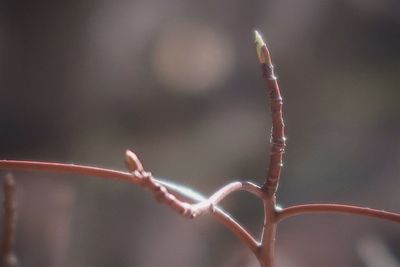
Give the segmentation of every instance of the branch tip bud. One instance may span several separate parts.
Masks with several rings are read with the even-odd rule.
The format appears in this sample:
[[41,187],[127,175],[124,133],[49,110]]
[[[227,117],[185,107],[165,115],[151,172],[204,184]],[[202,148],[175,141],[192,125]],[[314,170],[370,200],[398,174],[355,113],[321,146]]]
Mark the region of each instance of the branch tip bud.
[[125,159],[126,164],[130,172],[134,172],[136,171],[143,172],[144,170],[143,166],[136,154],[129,150],[126,150]]
[[263,47],[266,47],[266,45],[264,41],[261,36],[257,30],[254,31],[255,38],[256,50],[259,61],[261,64],[266,63],[266,58],[262,50]]

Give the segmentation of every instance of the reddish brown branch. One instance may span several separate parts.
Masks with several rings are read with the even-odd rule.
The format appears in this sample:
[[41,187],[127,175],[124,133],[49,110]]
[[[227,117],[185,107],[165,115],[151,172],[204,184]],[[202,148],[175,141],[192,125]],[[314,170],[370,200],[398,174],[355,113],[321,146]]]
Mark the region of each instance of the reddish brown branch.
[[[186,193],[181,194],[180,188],[185,188],[178,185],[171,186],[171,183],[165,183],[154,178],[151,174],[143,170],[143,166],[134,153],[128,151],[126,157],[126,162],[129,168],[132,173],[124,172],[101,168],[70,164],[41,162],[4,160],[0,160],[0,169],[27,171],[42,171],[58,173],[70,173],[98,177],[110,180],[116,180],[128,182],[145,187],[154,193],[157,200],[167,205],[177,212],[189,218],[193,218],[211,211],[213,216],[221,223],[229,229],[238,237],[254,252],[257,250],[257,242],[252,235],[224,211],[216,206],[220,201],[233,192],[240,190],[249,192],[257,196],[261,196],[261,189],[255,185],[247,182],[236,182],[217,191],[212,197],[211,202],[208,198],[199,203],[194,204],[179,200],[180,195],[191,201],[198,202],[198,198],[194,197]],[[176,192],[177,196],[169,192]]]
[[251,193],[260,198],[262,198],[262,191],[258,186],[248,182],[233,182],[226,185],[220,189],[211,196],[205,201],[196,204],[192,206],[192,216],[195,217],[211,212],[214,212],[217,205],[225,198],[232,193],[238,191],[246,191]]
[[[312,204],[289,207],[282,210],[276,210],[276,194],[281,173],[283,156],[286,143],[285,136],[285,127],[283,117],[283,101],[274,71],[269,50],[259,34],[256,31],[256,50],[264,79],[269,94],[272,119],[272,126],[270,142],[271,146],[267,176],[262,187],[246,182],[233,182],[221,188],[208,198],[204,197],[185,187],[156,179],[150,172],[146,172],[138,157],[131,151],[126,151],[126,162],[130,173],[100,168],[70,164],[24,161],[18,161],[0,160],[0,169],[28,171],[41,171],[61,173],[70,173],[97,177],[128,182],[141,186],[152,192],[157,200],[165,204],[178,213],[189,218],[194,218],[209,213],[217,220],[232,232],[250,248],[259,261],[262,267],[275,267],[275,243],[277,226],[279,222],[290,217],[310,213],[341,213],[372,217],[400,223],[400,214],[354,206],[333,204]],[[243,227],[217,205],[228,196],[237,191],[246,191],[261,199],[264,205],[264,223],[260,243]],[[3,259],[12,259],[12,249],[15,224],[14,195],[14,187],[5,185],[5,224],[3,242]],[[2,264],[8,267],[15,266],[11,264]]]
[[126,153],[126,160],[127,166],[134,176],[139,177],[141,181],[140,185],[152,191],[158,201],[164,203],[178,213],[189,218],[194,218],[207,213],[211,213],[219,222],[223,224],[241,239],[250,249],[255,254],[258,248],[258,244],[252,235],[231,217],[221,209],[217,207],[217,204],[230,194],[236,191],[241,190],[247,191],[259,197],[262,195],[261,189],[257,186],[250,183],[234,182],[225,186],[212,195],[211,197],[201,202],[194,204],[182,201],[176,198],[176,196],[170,193],[167,188],[167,184],[164,185],[152,177],[151,173],[144,171],[142,163],[134,153],[128,150]]
[[315,213],[338,213],[354,215],[365,216],[400,223],[400,214],[386,211],[382,210],[378,210],[365,207],[361,207],[349,205],[333,204],[307,204],[303,205],[299,205],[286,208],[278,212],[277,217],[279,221],[281,221],[290,217],[306,214]]
[[278,223],[276,216],[276,204],[275,195],[271,197],[269,195],[264,201],[264,223],[262,233],[260,249],[259,253],[257,256],[262,267],[276,267],[275,256],[275,245],[277,225]]
[[215,212],[211,214],[222,224],[239,238],[253,253],[257,256],[259,252],[259,245],[256,239],[242,226],[234,219],[228,214],[221,209],[220,208],[216,208]]
[[195,204],[184,202],[176,198],[175,195],[171,194],[166,187],[154,178],[151,173],[144,171],[143,165],[135,154],[127,149],[126,154],[126,160],[127,166],[134,176],[139,178],[140,183],[139,184],[153,192],[157,200],[169,206],[174,210],[186,217],[193,218],[209,213],[214,213],[217,205],[226,197],[233,192],[241,190],[250,192],[258,197],[262,198],[262,190],[257,186],[248,182],[233,182],[223,187],[213,194],[212,196],[205,200]]
[[256,38],[256,49],[262,72],[262,75],[266,84],[270,100],[270,106],[272,118],[272,125],[270,142],[272,146],[270,155],[269,166],[266,180],[263,189],[268,192],[269,196],[275,194],[278,186],[282,165],[282,161],[285,145],[285,135],[283,115],[282,108],[283,110],[283,101],[274,71],[271,58],[270,53],[265,43],[257,31],[255,32]]
[[274,72],[270,53],[265,43],[259,33],[255,30],[255,36],[256,50],[261,68],[263,77],[269,94],[272,119],[271,139],[270,137],[271,148],[268,171],[266,179],[262,189],[265,194],[263,199],[264,209],[264,224],[262,232],[260,251],[257,256],[262,267],[275,267],[275,243],[277,223],[276,214],[276,193],[279,181],[282,165],[282,161],[285,145],[285,136],[283,114],[283,101],[280,92],[279,86]]
[[3,222],[2,252],[1,258],[2,266],[7,267],[15,267],[19,264],[13,250],[15,238],[16,224],[16,188],[15,181],[12,174],[7,174],[5,178],[3,187],[4,191],[4,198],[3,207],[4,211]]
[[[218,207],[217,204],[230,194],[239,190],[243,190],[251,193],[257,196],[260,196],[261,192],[260,188],[250,183],[234,182],[220,189],[209,198],[195,204],[182,201],[169,192],[168,184],[163,184],[152,177],[151,173],[136,170],[132,172],[134,175],[143,179],[142,186],[153,192],[158,201],[165,204],[181,215],[188,218],[195,218],[208,213],[212,213],[213,217],[235,234],[238,238],[244,242],[255,255],[258,253],[258,243],[252,235],[234,219],[227,213]],[[179,193],[180,186],[174,186],[172,190]],[[189,197],[186,193],[184,197]]]
[[41,171],[57,173],[65,173],[90,176],[103,178],[109,180],[116,180],[128,182],[138,184],[140,179],[133,177],[130,173],[101,168],[81,165],[59,163],[43,162],[28,161],[6,160],[0,160],[0,169],[14,170],[19,171]]

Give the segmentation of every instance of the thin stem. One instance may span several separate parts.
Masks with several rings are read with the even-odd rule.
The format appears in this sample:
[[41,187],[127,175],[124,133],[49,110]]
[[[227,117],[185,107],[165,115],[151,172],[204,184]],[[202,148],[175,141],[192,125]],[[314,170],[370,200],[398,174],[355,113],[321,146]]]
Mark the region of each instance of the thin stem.
[[193,218],[197,217],[201,215],[214,212],[218,203],[222,201],[226,197],[232,193],[240,190],[249,192],[262,199],[263,193],[258,186],[249,182],[233,182],[221,188],[210,197],[199,202],[200,203],[193,204],[181,201],[168,191],[167,186],[162,184],[153,177],[151,173],[145,171],[141,162],[137,156],[132,151],[126,150],[126,163],[128,168],[134,176],[139,178],[141,185],[153,192],[158,200],[166,204],[179,213],[186,217]]
[[7,174],[4,181],[4,200],[3,205],[4,209],[3,224],[2,251],[1,260],[2,266],[7,267],[15,267],[19,264],[13,250],[15,238],[16,224],[16,188],[15,181],[12,174]]
[[276,267],[274,252],[275,241],[277,224],[284,219],[294,216],[309,213],[343,213],[363,216],[367,216],[396,222],[400,223],[400,214],[393,213],[385,211],[346,205],[330,204],[319,204],[301,205],[287,208],[277,212],[275,200],[281,172],[284,149],[286,144],[285,133],[285,127],[283,117],[283,101],[273,67],[270,53],[260,34],[256,30],[255,34],[256,50],[261,67],[263,77],[268,89],[270,101],[272,119],[271,144],[272,144],[267,177],[262,189],[265,194],[263,199],[265,216],[260,251],[256,255],[262,267]]
[[256,185],[249,182],[242,182],[236,181],[238,182],[233,182],[226,185],[220,189],[211,196],[205,201],[198,203],[193,206],[193,215],[196,217],[204,214],[209,212],[213,212],[215,208],[221,201],[234,192],[239,191],[245,191],[249,192],[258,197],[262,199],[263,194],[260,187]]
[[283,164],[282,161],[285,145],[286,145],[284,120],[283,119],[283,102],[276,76],[275,76],[270,53],[265,43],[258,32],[255,31],[256,50],[262,71],[262,75],[266,84],[269,95],[272,120],[272,126],[270,142],[272,145],[270,155],[269,166],[267,176],[263,189],[268,192],[271,196],[276,193],[279,181],[281,170]]
[[[26,161],[6,160],[0,160],[0,169],[14,170],[19,171],[43,171],[57,173],[69,173],[79,175],[93,176],[94,177],[127,182],[146,187],[148,189],[153,192],[158,200],[166,204],[174,210],[183,215],[192,218],[196,209],[192,209],[196,204],[187,203],[178,199],[181,189],[185,187],[165,182],[157,180],[149,173],[142,171],[138,171],[131,173],[102,168],[79,165],[58,163]],[[257,250],[258,244],[252,235],[223,210],[217,207],[212,211],[212,216],[229,229],[254,252]],[[240,190],[244,190],[256,195],[260,195],[260,188],[250,183],[242,183],[238,182],[242,185],[235,184],[227,187],[228,190],[217,191],[217,195],[213,197],[218,202],[231,193]],[[182,197],[198,203],[198,194],[192,197],[187,190],[183,190]],[[177,197],[167,191],[178,193]],[[203,203],[210,203],[209,199],[205,199]],[[136,165],[137,168],[142,165]]]
[[245,243],[250,250],[256,255],[258,254],[259,245],[255,238],[242,226],[234,219],[227,213],[225,212],[221,209],[217,207],[214,213],[212,213],[213,217],[226,227],[232,232],[241,240]]
[[257,256],[259,260],[262,267],[272,267],[276,266],[275,257],[275,245],[277,225],[276,210],[276,206],[275,197],[268,197],[264,202],[264,215],[265,213],[263,229],[262,233],[260,250]]
[[264,193],[263,199],[264,209],[264,224],[262,232],[261,243],[259,253],[256,255],[262,267],[276,267],[275,256],[275,243],[277,226],[276,211],[276,193],[279,182],[282,166],[282,162],[285,145],[285,132],[283,116],[283,101],[274,71],[270,54],[268,49],[260,34],[255,30],[255,36],[256,50],[262,72],[262,76],[264,80],[269,94],[272,122],[271,139],[270,137],[271,149],[268,170],[266,179],[262,189]]
[[279,212],[277,217],[278,221],[281,221],[288,218],[295,216],[313,213],[336,213],[356,215],[370,217],[400,223],[400,214],[386,211],[382,210],[378,210],[365,207],[354,206],[350,205],[332,204],[307,204],[303,205],[299,205],[285,208]]
[[109,180],[117,180],[137,184],[141,183],[137,177],[133,177],[130,173],[108,169],[88,166],[80,165],[59,163],[45,162],[26,161],[8,160],[0,160],[0,169],[5,169],[19,171],[42,171],[56,173],[66,173],[80,175],[90,176],[102,178]]
[[[170,184],[162,184],[152,177],[151,173],[145,171],[142,164],[137,156],[132,151],[126,150],[126,163],[129,170],[142,181],[141,185],[145,187],[154,193],[157,200],[164,203],[182,215],[190,218],[194,218],[202,214],[211,213],[219,222],[223,224],[229,229],[247,245],[253,253],[256,253],[259,245],[252,235],[229,215],[221,209],[215,206],[227,196],[232,193],[239,190],[245,190],[258,196],[262,195],[261,189],[257,186],[251,183],[234,182],[225,186],[212,195],[211,197],[196,204],[192,204],[178,200],[173,194],[169,193],[166,187]],[[173,185],[172,190],[179,192],[182,187],[185,194],[183,195],[187,196],[188,189],[178,185]],[[196,199],[200,198],[203,199],[203,197],[196,193],[194,195]]]

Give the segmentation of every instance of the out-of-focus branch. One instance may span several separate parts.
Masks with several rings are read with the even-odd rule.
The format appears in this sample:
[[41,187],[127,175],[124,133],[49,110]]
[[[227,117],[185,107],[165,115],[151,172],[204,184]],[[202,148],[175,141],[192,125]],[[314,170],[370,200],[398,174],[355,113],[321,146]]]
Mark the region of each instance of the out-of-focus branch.
[[360,259],[365,265],[367,267],[400,267],[400,262],[396,256],[396,252],[389,249],[388,244],[384,240],[377,236],[372,235],[368,235],[364,237],[357,241],[356,248],[357,253]]
[[365,207],[361,207],[349,205],[333,204],[307,204],[303,205],[299,205],[286,208],[278,212],[277,217],[279,221],[295,216],[313,213],[337,213],[354,215],[365,216],[400,223],[400,214],[386,211],[382,210],[378,210]]
[[16,226],[16,186],[15,181],[11,173],[10,173],[5,176],[3,187],[4,193],[3,210],[4,208],[3,217],[3,230],[2,243],[1,260],[2,266],[7,267],[14,267],[18,266],[18,262],[16,257],[14,253],[14,246]]

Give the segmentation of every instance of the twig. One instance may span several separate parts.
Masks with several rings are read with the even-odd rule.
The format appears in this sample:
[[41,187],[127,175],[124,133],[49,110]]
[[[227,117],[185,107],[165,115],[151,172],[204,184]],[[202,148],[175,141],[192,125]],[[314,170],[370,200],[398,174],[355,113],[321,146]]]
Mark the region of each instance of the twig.
[[141,181],[140,185],[148,189],[154,193],[156,199],[161,202],[172,208],[173,210],[187,218],[194,218],[209,213],[213,214],[216,219],[223,224],[241,239],[250,249],[254,254],[258,248],[258,244],[252,235],[231,217],[221,209],[217,207],[217,204],[230,194],[239,190],[247,191],[261,198],[262,194],[261,189],[257,186],[251,183],[234,182],[225,186],[216,192],[210,197],[199,203],[193,204],[179,200],[175,195],[171,194],[166,186],[162,184],[153,177],[151,173],[145,171],[142,164],[137,156],[132,151],[126,150],[126,163],[128,168],[135,177],[139,177]]
[[[0,169],[28,171],[43,171],[61,173],[69,173],[92,176],[112,180],[116,180],[133,183],[148,189],[154,194],[157,200],[165,204],[178,213],[188,218],[194,218],[209,213],[217,220],[232,232],[249,247],[260,263],[262,267],[275,267],[275,243],[277,224],[283,220],[293,216],[311,213],[343,213],[377,218],[400,223],[400,214],[348,205],[330,204],[313,204],[293,206],[280,210],[276,208],[276,192],[278,187],[282,166],[282,159],[286,143],[285,136],[285,129],[283,117],[283,102],[273,67],[269,50],[256,30],[255,35],[256,51],[270,99],[272,116],[271,147],[267,176],[262,188],[249,182],[233,182],[216,191],[211,197],[207,198],[188,188],[155,178],[150,172],[146,172],[138,157],[131,151],[126,151],[126,162],[130,173],[94,167],[70,164],[26,161],[0,160]],[[253,236],[227,213],[216,205],[232,193],[240,190],[251,193],[262,200],[264,207],[264,222],[260,243]],[[8,255],[12,255],[12,248],[14,226],[5,230],[12,238],[4,237],[3,244],[12,244],[3,246],[3,251],[11,251]],[[15,218],[10,221],[16,220],[12,204],[8,210],[12,214],[7,218]],[[13,198],[5,192],[6,197],[5,208],[7,213],[7,200]],[[8,192],[14,192],[12,188]],[[10,267],[15,265],[4,265]]]
[[262,267],[275,267],[275,243],[277,223],[276,214],[276,193],[279,181],[282,165],[282,161],[285,144],[285,136],[283,114],[282,110],[283,106],[283,101],[274,71],[270,54],[268,49],[260,34],[255,30],[255,36],[256,50],[262,73],[269,94],[272,119],[272,125],[270,142],[272,145],[270,155],[269,165],[266,179],[262,189],[265,193],[263,200],[264,208],[264,224],[262,232],[261,243],[259,254],[257,255]]
[[256,185],[249,182],[240,182],[236,181],[238,182],[233,182],[226,185],[213,194],[208,200],[199,203],[193,206],[193,214],[195,217],[206,213],[210,211],[212,212],[217,205],[226,197],[232,193],[240,190],[249,192],[261,199],[262,199],[262,192],[260,188]]
[[261,67],[263,76],[268,90],[271,103],[272,123],[271,139],[270,141],[272,145],[271,150],[270,159],[267,177],[262,189],[266,193],[263,199],[264,207],[264,224],[261,243],[260,250],[256,255],[259,260],[262,267],[273,267],[276,265],[274,251],[277,224],[284,219],[294,216],[310,213],[343,213],[371,217],[400,223],[400,214],[348,205],[330,204],[312,204],[289,207],[279,211],[276,206],[276,193],[279,182],[282,165],[282,161],[285,145],[285,136],[283,114],[283,103],[276,77],[274,73],[270,53],[267,47],[258,32],[255,32],[256,44],[256,50]]
[[[257,250],[258,244],[252,235],[224,211],[215,206],[227,196],[232,193],[240,190],[249,192],[257,196],[262,196],[261,188],[249,182],[236,182],[224,187],[211,196],[212,200],[205,198],[203,201],[194,204],[182,201],[177,198],[181,195],[185,198],[191,201],[198,202],[198,197],[189,195],[184,187],[178,185],[171,186],[171,183],[167,183],[156,179],[148,172],[144,171],[143,166],[134,153],[127,151],[126,158],[126,162],[132,173],[124,172],[101,168],[71,164],[40,162],[28,161],[0,160],[0,169],[7,169],[25,171],[42,171],[58,173],[69,173],[99,177],[109,180],[117,180],[131,183],[142,186],[153,192],[159,201],[168,205],[174,210],[185,217],[192,218],[211,212],[216,219],[230,230],[238,237],[254,252]],[[177,193],[178,195],[171,194],[169,191]]]
[[333,204],[307,204],[303,205],[299,205],[286,208],[278,212],[277,219],[281,221],[290,217],[306,214],[315,213],[338,213],[355,215],[371,217],[379,219],[391,221],[395,222],[400,223],[400,214],[389,212],[382,210],[378,210],[365,207],[361,207],[349,205]]
[[212,213],[213,217],[215,217],[216,220],[222,224],[233,233],[252,251],[254,255],[257,255],[259,251],[259,244],[255,238],[241,225],[234,219],[228,214],[221,209],[217,207],[214,213]]
[[1,261],[3,267],[14,267],[18,266],[18,262],[13,250],[15,238],[16,224],[16,185],[13,176],[9,172],[5,178],[3,187],[4,193],[4,199],[3,206],[4,210],[3,225],[2,250],[2,257]]
[[41,171],[57,173],[67,173],[79,175],[84,175],[102,178],[109,180],[116,180],[133,183],[135,184],[139,184],[139,178],[133,177],[130,173],[108,169],[88,166],[80,165],[59,163],[45,162],[26,161],[8,160],[0,160],[0,169],[14,170],[19,171]]
[[233,182],[221,188],[210,197],[198,203],[194,204],[182,201],[176,198],[176,196],[168,191],[167,187],[163,185],[153,177],[151,173],[145,171],[142,164],[136,155],[127,149],[126,154],[126,163],[128,168],[134,176],[139,178],[140,182],[140,185],[148,189],[154,193],[157,200],[169,206],[174,210],[185,217],[191,218],[195,218],[208,213],[214,213],[218,204],[226,197],[232,193],[240,190],[249,192],[262,199],[263,194],[260,188],[256,185],[249,182]]
[[262,188],[267,191],[269,195],[275,194],[278,186],[282,165],[282,161],[284,150],[286,144],[283,115],[282,108],[283,110],[283,102],[276,76],[275,76],[270,53],[260,34],[256,30],[255,33],[256,50],[261,68],[263,77],[269,93],[270,105],[272,120],[272,125],[270,143],[272,144],[268,171],[266,180]]

